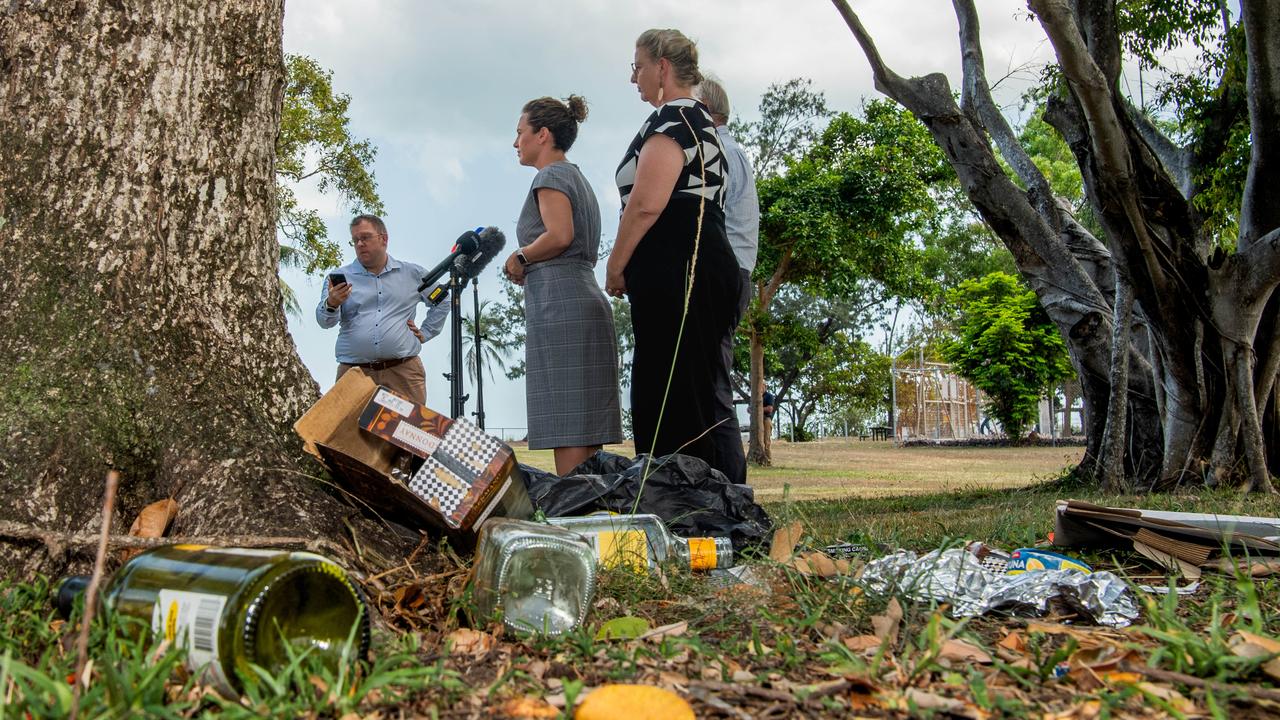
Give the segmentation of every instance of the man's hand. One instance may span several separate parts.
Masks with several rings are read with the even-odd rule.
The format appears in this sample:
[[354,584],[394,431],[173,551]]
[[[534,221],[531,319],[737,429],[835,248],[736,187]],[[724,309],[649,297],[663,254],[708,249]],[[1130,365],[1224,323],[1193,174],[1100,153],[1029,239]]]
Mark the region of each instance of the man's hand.
[[350,295],[352,288],[350,283],[345,282],[337,285],[330,285],[329,293],[326,302],[330,309],[337,309]]
[[407,325],[410,330],[416,337],[421,344],[426,342],[425,336],[415,323],[413,318],[408,318]]
[[519,286],[523,286],[525,281],[525,268],[519,261],[518,256],[513,252],[507,259],[504,265],[504,274],[511,282]]

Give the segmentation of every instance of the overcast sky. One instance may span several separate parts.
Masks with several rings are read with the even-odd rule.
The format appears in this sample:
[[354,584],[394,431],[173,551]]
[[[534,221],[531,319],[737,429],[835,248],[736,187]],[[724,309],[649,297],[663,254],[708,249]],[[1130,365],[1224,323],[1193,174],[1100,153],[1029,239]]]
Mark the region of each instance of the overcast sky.
[[[594,0],[474,0],[467,2],[400,0],[289,0],[285,6],[285,52],[308,55],[333,72],[335,90],[351,95],[351,130],[378,148],[374,169],[385,206],[392,255],[430,267],[441,259],[462,230],[492,224],[506,232],[509,251],[516,246],[514,224],[535,171],[519,165],[511,145],[521,106],[532,97],[582,94],[591,111],[568,158],[582,168],[599,196],[605,245],[612,243],[620,204],[612,173],[650,107],[641,102],[629,78],[635,38],[648,27],[676,27],[698,43],[702,69],[721,77],[737,116],[755,120],[759,97],[771,83],[810,77],[834,110],[856,111],[864,98],[876,98],[869,65],[829,0],[653,0],[636,4]],[[900,75],[946,72],[957,91],[959,62],[956,21],[947,0],[880,0],[853,3],[886,60]],[[978,0],[987,62],[993,81],[1015,66],[1044,62],[1050,51],[1038,24],[1028,20],[1021,0]],[[299,293],[304,315],[289,322],[302,359],[325,391],[333,384],[336,329],[320,330],[313,318],[322,280],[291,273],[285,278]],[[500,375],[485,387],[487,427],[520,438],[525,424],[524,385]],[[447,324],[446,331],[423,349],[428,379],[428,405],[441,412],[449,409]],[[335,201],[303,188],[299,199],[322,212],[333,237],[343,242],[347,263],[354,257],[345,242],[349,213]],[[505,253],[481,277],[482,296],[498,297],[500,264]],[[1011,104],[1017,95],[1011,88],[1003,98]]]

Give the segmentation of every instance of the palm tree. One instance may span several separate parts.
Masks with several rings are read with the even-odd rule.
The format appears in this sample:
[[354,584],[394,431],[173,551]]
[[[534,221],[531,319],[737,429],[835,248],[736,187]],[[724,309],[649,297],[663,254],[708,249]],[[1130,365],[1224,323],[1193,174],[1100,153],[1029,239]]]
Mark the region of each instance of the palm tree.
[[[515,349],[515,343],[494,338],[489,332],[489,328],[494,328],[499,320],[490,300],[481,300],[478,307],[481,333],[481,363],[492,381],[494,365],[505,372],[507,360]],[[475,330],[476,326],[476,308],[473,304],[471,314],[464,313],[462,320],[463,330],[462,344],[464,351],[464,359],[469,377],[474,384],[477,375],[476,366]]]

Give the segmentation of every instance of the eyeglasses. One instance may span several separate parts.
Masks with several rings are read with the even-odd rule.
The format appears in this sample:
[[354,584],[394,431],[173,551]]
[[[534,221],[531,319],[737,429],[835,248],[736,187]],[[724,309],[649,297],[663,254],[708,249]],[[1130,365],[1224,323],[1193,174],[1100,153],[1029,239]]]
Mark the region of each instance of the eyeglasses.
[[638,65],[634,62],[630,64],[633,75],[639,72],[639,70],[643,69],[644,65]]
[[370,243],[377,239],[380,235],[379,233],[363,233],[354,237],[353,237],[349,244],[354,247],[360,244],[365,244]]

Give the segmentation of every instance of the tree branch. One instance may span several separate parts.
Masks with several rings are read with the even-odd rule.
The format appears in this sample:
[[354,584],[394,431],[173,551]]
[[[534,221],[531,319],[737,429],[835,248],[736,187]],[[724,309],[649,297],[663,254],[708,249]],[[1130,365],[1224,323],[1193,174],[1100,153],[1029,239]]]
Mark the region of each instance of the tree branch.
[[1167,174],[1173,179],[1183,198],[1189,199],[1194,189],[1194,184],[1192,168],[1193,156],[1189,149],[1177,146],[1156,127],[1145,113],[1124,98],[1124,107],[1129,118],[1141,137],[1146,143]]
[[1242,0],[1241,7],[1245,35],[1248,66],[1246,78],[1247,98],[1250,119],[1252,150],[1241,209],[1238,248],[1244,250],[1260,238],[1280,226],[1280,204],[1275,201],[1276,188],[1280,186],[1280,4],[1272,0]]
[[[238,535],[148,538],[129,535],[110,535],[105,542],[109,549],[137,548],[144,549],[173,544],[188,544],[243,547],[300,547],[316,552],[324,551],[335,555],[344,556],[350,554],[347,549],[327,539],[289,536],[251,536]],[[97,535],[86,533],[65,533],[11,521],[0,521],[0,538],[23,541],[38,541],[44,544],[52,554],[59,554],[68,549],[85,549],[98,546],[100,539]]]
[[[981,47],[978,15],[972,0],[952,0],[959,25],[963,72],[962,104],[972,109],[1006,160],[1029,190],[1032,201],[1044,215],[1054,196],[1048,182],[1022,146],[1004,116],[995,105],[986,78],[985,64]],[[1052,225],[1057,218],[1057,213],[1052,213],[1050,220]]]

